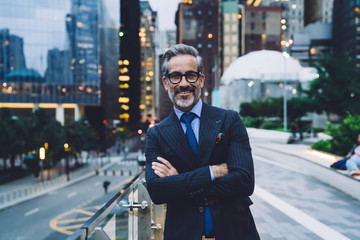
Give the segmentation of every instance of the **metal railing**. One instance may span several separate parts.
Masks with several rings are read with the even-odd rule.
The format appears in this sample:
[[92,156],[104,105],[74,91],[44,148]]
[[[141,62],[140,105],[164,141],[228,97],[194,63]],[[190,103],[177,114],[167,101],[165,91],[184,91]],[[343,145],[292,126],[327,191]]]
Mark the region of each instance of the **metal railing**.
[[145,172],[143,171],[136,176],[118,193],[98,211],[79,229],[74,232],[75,233],[66,239],[69,240],[133,240],[163,239],[163,230],[165,215],[165,205],[154,205],[151,200],[146,188],[145,176]]

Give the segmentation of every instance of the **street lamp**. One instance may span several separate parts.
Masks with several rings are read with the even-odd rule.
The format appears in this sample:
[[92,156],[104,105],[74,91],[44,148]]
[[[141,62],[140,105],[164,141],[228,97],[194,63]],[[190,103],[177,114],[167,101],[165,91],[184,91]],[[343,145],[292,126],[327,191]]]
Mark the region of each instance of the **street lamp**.
[[40,160],[42,160],[40,164],[41,166],[41,172],[40,181],[43,181],[43,162],[45,159],[45,148],[43,147],[42,146],[39,150],[39,156]]
[[64,143],[64,148],[66,156],[66,163],[65,170],[67,178],[67,182],[68,181],[70,180],[69,175],[69,159],[68,157],[69,145],[68,143]]
[[290,47],[293,43],[293,40],[291,39],[284,43],[284,45],[287,49],[287,51],[286,51],[283,52],[284,60],[284,79],[283,102],[283,119],[284,131],[287,131],[287,91],[286,93],[287,89],[287,60],[290,56],[290,55],[288,51],[289,49],[290,51]]

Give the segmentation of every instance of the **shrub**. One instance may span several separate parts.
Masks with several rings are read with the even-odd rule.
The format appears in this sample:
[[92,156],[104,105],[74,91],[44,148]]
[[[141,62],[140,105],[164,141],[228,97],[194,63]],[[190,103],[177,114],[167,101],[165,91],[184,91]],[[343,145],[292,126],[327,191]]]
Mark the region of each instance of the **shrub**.
[[325,151],[341,156],[346,155],[351,148],[353,144],[357,141],[357,137],[360,133],[360,115],[353,116],[351,115],[347,116],[340,125],[328,125],[328,131],[332,138],[332,139],[326,141],[329,146],[324,143],[320,143],[318,142],[313,145],[312,148],[320,150],[318,147],[325,146]]
[[261,118],[245,117],[242,118],[242,119],[244,123],[244,124],[246,127],[259,128],[259,126],[263,123],[263,119]]
[[278,129],[283,128],[283,123],[271,121],[265,121],[258,127],[261,129]]
[[312,145],[311,148],[314,149],[321,151],[327,152],[331,153],[331,143],[330,145],[329,141],[328,141],[321,140],[317,142]]

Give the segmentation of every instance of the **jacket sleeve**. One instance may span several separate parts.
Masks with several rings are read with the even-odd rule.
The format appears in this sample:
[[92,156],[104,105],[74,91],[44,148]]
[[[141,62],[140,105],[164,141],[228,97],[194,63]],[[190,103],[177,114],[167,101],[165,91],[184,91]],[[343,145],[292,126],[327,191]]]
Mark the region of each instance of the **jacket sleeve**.
[[218,179],[216,179],[210,187],[206,189],[206,197],[210,199],[224,199],[231,198],[235,196],[249,196],[253,193],[255,184],[254,179],[254,172],[253,161],[247,131],[238,113],[233,112],[228,132],[230,136],[227,161],[229,172],[228,174]]
[[157,161],[157,157],[164,157],[159,143],[159,139],[156,132],[156,127],[151,127],[148,131],[146,142],[145,154],[146,156],[146,178],[148,191],[152,200],[155,204],[170,203],[190,199],[191,194],[208,185],[211,184],[211,178],[209,168],[210,167],[206,166],[191,171],[172,176],[160,178],[154,172],[152,168],[152,162]]

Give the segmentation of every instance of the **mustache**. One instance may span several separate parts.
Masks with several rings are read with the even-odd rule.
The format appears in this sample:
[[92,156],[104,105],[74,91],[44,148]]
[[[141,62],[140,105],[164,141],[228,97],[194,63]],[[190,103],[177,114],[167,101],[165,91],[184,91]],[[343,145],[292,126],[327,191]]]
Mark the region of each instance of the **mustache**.
[[185,92],[187,91],[191,92],[195,92],[195,87],[193,86],[190,86],[186,87],[181,87],[174,89],[174,94],[177,94],[181,92]]

